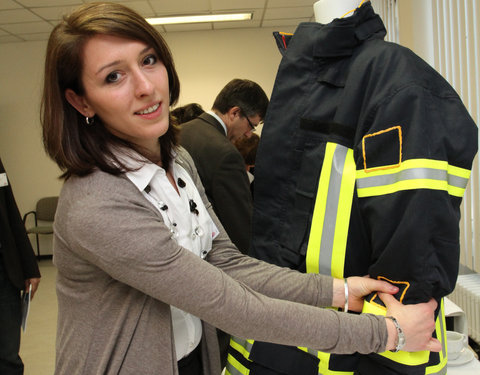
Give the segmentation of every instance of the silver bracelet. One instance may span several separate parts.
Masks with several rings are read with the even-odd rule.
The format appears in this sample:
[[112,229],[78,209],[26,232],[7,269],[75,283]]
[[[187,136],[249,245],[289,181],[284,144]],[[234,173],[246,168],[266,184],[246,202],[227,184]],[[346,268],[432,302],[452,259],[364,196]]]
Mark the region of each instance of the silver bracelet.
[[405,345],[406,341],[404,333],[401,327],[396,318],[395,318],[391,316],[387,316],[384,318],[389,319],[393,322],[395,327],[397,331],[397,336],[396,345],[395,349],[389,350],[392,352],[397,352],[401,350]]
[[345,298],[344,308],[344,312],[348,312],[348,299],[349,295],[348,288],[347,278],[344,279]]

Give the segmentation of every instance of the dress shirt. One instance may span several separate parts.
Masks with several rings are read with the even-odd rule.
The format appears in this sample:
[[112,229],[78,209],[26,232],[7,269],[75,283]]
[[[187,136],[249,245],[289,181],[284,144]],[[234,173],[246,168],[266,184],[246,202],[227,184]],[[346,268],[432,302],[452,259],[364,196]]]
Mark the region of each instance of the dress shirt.
[[227,128],[225,124],[221,118],[215,113],[212,111],[207,111],[207,113],[214,117],[222,126],[225,132],[225,135],[227,135]]
[[[145,163],[137,170],[125,173],[126,175],[142,193],[159,211],[177,243],[197,255],[204,258],[212,248],[212,240],[217,236],[219,232],[208,213],[196,188],[188,173],[180,166],[172,161],[171,168],[174,180],[177,185],[178,193],[168,179],[164,169],[150,162]],[[171,305],[172,318],[176,355],[178,360],[188,355],[200,342],[202,334],[201,320],[195,316]],[[122,159],[130,165],[139,163],[122,155]],[[196,205],[193,209],[192,204]]]

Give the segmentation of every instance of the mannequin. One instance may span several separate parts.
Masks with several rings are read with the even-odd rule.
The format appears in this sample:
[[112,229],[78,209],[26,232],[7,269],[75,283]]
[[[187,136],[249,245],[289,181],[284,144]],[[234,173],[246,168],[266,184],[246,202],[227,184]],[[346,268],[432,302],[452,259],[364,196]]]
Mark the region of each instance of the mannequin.
[[314,5],[314,10],[315,18],[316,22],[323,24],[329,23],[335,19],[343,17],[343,16],[347,17],[352,15],[354,10],[361,5],[364,1],[358,0],[318,0]]

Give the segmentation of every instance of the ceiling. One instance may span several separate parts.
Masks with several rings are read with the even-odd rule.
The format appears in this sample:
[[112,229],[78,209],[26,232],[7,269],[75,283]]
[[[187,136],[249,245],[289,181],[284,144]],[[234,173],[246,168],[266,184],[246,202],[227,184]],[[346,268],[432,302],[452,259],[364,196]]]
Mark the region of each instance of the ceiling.
[[[112,2],[121,3],[135,10],[145,17],[242,12],[246,11],[254,13],[252,19],[248,21],[191,24],[155,26],[163,33],[186,31],[213,30],[239,28],[262,28],[294,26],[301,22],[314,21],[313,8],[314,0],[117,0]],[[38,41],[47,40],[50,32],[62,16],[84,3],[93,2],[90,0],[0,0],[0,43],[14,43],[28,41]]]

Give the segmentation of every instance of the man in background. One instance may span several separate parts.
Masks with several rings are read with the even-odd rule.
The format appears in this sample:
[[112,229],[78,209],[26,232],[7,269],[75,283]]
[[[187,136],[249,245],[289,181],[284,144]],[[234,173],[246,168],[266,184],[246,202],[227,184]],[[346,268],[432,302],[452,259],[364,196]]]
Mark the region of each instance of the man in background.
[[263,121],[268,105],[268,98],[262,88],[255,82],[244,79],[234,79],[227,84],[216,97],[211,111],[201,114],[198,118],[181,125],[180,144],[187,149],[194,161],[207,194],[215,212],[232,241],[240,251],[246,254],[249,250],[251,234],[252,199],[249,180],[246,171],[243,157],[234,145],[235,141],[243,137],[250,137],[258,124]]
[[20,343],[20,331],[22,319],[21,302],[21,291],[31,289],[30,300],[34,296],[40,281],[40,274],[36,258],[15,201],[12,190],[8,180],[6,172],[0,158],[0,375],[11,375],[24,374],[24,365],[19,355]]

